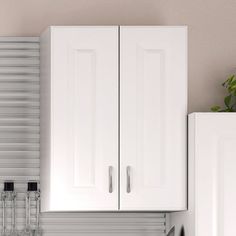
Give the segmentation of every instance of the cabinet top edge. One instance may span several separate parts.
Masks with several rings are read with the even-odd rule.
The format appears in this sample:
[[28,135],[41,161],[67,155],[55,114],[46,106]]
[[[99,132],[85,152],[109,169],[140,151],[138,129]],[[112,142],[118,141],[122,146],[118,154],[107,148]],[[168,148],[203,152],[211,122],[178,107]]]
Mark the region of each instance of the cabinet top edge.
[[188,28],[188,26],[186,25],[118,25],[119,27],[126,28]]
[[158,28],[181,28],[186,29],[189,27],[186,25],[52,25],[47,27],[41,32],[43,32],[48,29],[65,28],[99,28],[119,28],[117,27],[124,28]]
[[68,28],[73,27],[71,28],[76,27],[162,27],[171,28],[175,27],[173,28],[184,27],[189,27],[186,25],[51,25],[45,28],[56,27],[64,27]]
[[84,28],[84,29],[88,28],[95,29],[114,29],[118,30],[119,26],[117,25],[76,25],[72,26],[74,25],[69,26],[68,24],[68,26],[64,25],[65,26],[61,25],[62,26],[56,25],[52,25],[47,27],[39,34],[41,35],[45,32],[51,32],[55,29],[80,29]]
[[212,115],[216,116],[215,115],[221,116],[219,115],[229,115],[227,116],[232,115],[230,116],[235,115],[236,115],[236,112],[192,112],[194,113],[189,113],[188,116],[200,116],[209,115],[214,116]]

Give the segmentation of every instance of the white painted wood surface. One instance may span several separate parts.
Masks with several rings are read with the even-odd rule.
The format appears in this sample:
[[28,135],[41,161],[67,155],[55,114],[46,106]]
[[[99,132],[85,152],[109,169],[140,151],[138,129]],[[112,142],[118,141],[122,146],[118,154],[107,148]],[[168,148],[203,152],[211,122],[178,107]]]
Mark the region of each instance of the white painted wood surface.
[[[165,211],[186,210],[186,151],[187,77],[187,32],[186,27],[135,27],[123,26],[119,27],[115,26],[61,27],[56,26],[48,29],[41,37],[41,171],[42,211],[114,210]],[[109,166],[112,170],[112,192],[109,191]],[[130,185],[131,191],[127,190]]]
[[[186,172],[187,158],[186,156],[187,108],[187,27],[121,26],[120,33],[120,137],[120,141],[121,201],[120,205],[122,210],[182,210],[186,209]],[[131,184],[131,192],[127,193],[127,167],[130,166]]]
[[[42,180],[41,184],[42,194],[42,211],[113,210],[118,210],[118,83],[118,27],[50,27],[42,36],[41,59],[42,63],[41,70],[41,121],[41,148],[44,153],[41,157],[41,172]],[[51,67],[49,72],[44,74],[45,64],[49,61]],[[49,131],[50,140],[45,136]],[[46,55],[51,52],[50,60]],[[44,121],[46,115],[50,120]],[[109,167],[111,173],[109,178]],[[47,86],[51,86],[49,91]]]
[[[0,37],[0,44],[8,42],[8,48],[0,51],[0,66],[5,67],[9,62],[8,73],[0,74],[0,85],[5,84],[5,90],[0,90],[0,144],[0,190],[3,190],[3,182],[6,180],[14,180],[18,192],[17,199],[17,229],[23,229],[25,222],[23,194],[27,188],[26,184],[28,180],[35,180],[39,181],[39,164],[40,160],[39,155],[39,106],[34,106],[39,103],[39,74],[24,73],[20,73],[22,70],[14,66],[16,61],[19,60],[19,66],[29,67],[32,63],[21,65],[26,58],[33,61],[39,61],[39,49],[33,49],[27,48],[27,44],[37,44],[33,47],[38,48],[39,40],[37,37]],[[84,213],[45,213],[41,214],[41,223],[44,236],[76,236],[74,235],[100,236],[107,235],[116,236],[120,235],[125,236],[164,236],[166,225],[166,214],[160,213]],[[0,217],[0,231],[1,229],[2,218]],[[19,84],[21,90],[17,89]],[[10,213],[10,209],[8,209],[8,216]],[[38,69],[39,65],[35,65]],[[13,67],[11,71],[9,67]],[[10,217],[7,221],[10,222]],[[1,209],[0,216],[2,215]]]
[[186,235],[193,236],[230,236],[236,234],[235,222],[236,216],[236,205],[235,201],[236,195],[236,188],[235,184],[236,172],[235,173],[236,163],[235,151],[236,143],[236,113],[194,113],[189,116],[189,205],[189,211],[184,213],[172,215],[170,223],[185,226]]
[[[41,98],[42,110],[41,116],[42,124],[41,141],[42,153],[42,196],[42,210],[114,210],[118,209],[118,144],[118,27],[53,27],[41,37],[42,45],[41,49],[42,59],[41,80],[42,94]],[[186,110],[186,29],[179,27],[121,27],[120,41],[121,79],[121,157],[121,210],[184,210],[186,201],[185,134],[186,124],[185,120]],[[113,166],[114,182],[113,193],[107,195],[108,167]],[[127,166],[131,166],[131,193],[126,194],[127,182]],[[170,109],[168,104],[178,102],[171,97],[179,97],[178,104]],[[48,129],[51,133],[45,134]],[[50,96],[46,99],[48,91]],[[171,145],[171,150],[166,147]],[[46,91],[50,85],[51,89]]]

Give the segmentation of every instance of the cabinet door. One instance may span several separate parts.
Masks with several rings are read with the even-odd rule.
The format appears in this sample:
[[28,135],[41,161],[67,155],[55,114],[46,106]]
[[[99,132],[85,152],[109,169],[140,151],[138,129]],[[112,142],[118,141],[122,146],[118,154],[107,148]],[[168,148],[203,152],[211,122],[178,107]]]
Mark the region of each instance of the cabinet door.
[[187,40],[185,27],[140,27],[121,27],[120,34],[120,140],[120,169],[121,173],[120,206],[122,210],[181,210],[186,209],[186,147],[187,83]]
[[190,224],[186,224],[186,228],[190,228],[189,232],[194,232],[193,236],[227,236],[236,235],[235,221],[236,217],[236,187],[235,183],[236,175],[236,158],[235,154],[236,140],[236,115],[233,113],[195,113],[190,116],[190,157],[191,164],[193,162],[193,174],[195,175],[190,181],[194,187],[193,191],[190,194],[190,200],[196,206],[189,210],[194,213],[195,217]]
[[51,210],[118,210],[118,174],[118,27],[53,27],[51,41],[52,45],[52,53],[51,110],[51,135],[52,139],[51,152],[51,197],[50,206]]

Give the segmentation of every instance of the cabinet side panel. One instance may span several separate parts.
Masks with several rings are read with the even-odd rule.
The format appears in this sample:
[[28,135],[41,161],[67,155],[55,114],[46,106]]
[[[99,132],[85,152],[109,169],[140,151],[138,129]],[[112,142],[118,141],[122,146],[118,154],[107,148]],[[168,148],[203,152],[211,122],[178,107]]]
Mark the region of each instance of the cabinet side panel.
[[196,236],[195,231],[195,141],[196,123],[195,116],[196,115],[192,114],[188,116],[188,211],[171,213],[170,216],[170,227],[175,226],[176,231],[176,235],[179,236],[180,234],[181,229],[182,225],[184,227],[185,235],[192,236]]
[[50,188],[51,160],[51,131],[50,133],[51,127],[51,97],[50,99],[51,94],[50,89],[51,91],[51,83],[50,85],[51,77],[51,43],[50,28],[41,35],[40,40],[40,107],[40,166],[40,170],[41,192],[41,197],[42,201],[41,208],[42,211],[48,211],[50,204]]

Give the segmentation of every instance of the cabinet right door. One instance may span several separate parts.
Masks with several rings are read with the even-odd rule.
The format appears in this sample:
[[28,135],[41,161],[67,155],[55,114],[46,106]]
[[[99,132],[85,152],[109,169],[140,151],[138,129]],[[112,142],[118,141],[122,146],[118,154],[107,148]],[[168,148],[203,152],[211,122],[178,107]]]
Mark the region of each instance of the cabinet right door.
[[155,211],[160,210],[185,210],[187,205],[187,198],[186,187],[187,179],[186,170],[187,160],[186,153],[187,101],[187,31],[186,27],[153,27],[125,26],[120,28],[120,189],[120,210],[151,210]]

